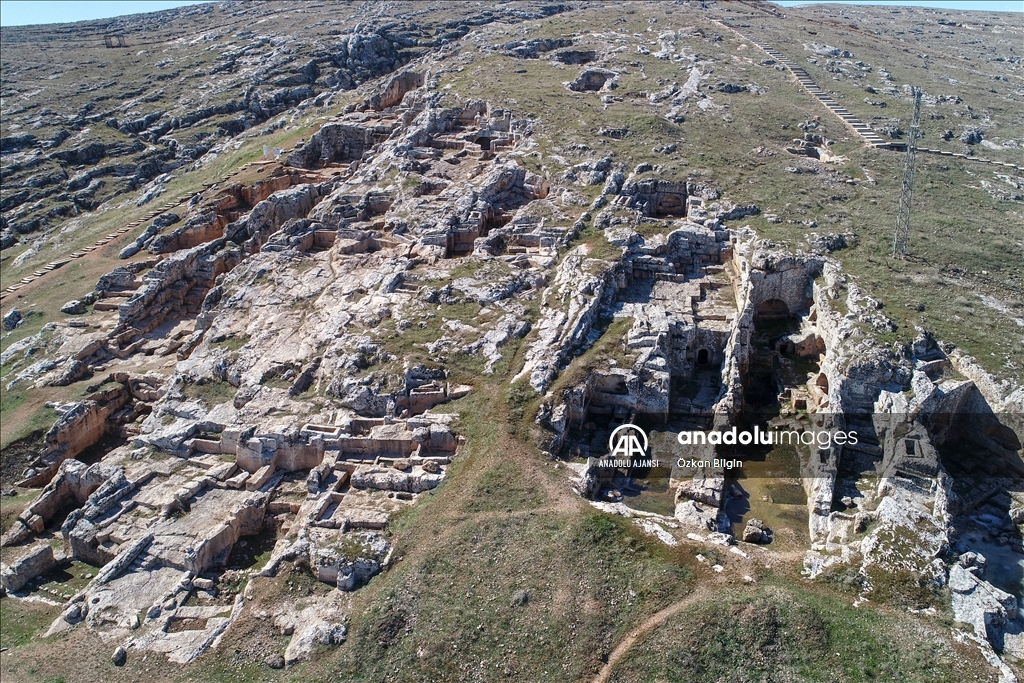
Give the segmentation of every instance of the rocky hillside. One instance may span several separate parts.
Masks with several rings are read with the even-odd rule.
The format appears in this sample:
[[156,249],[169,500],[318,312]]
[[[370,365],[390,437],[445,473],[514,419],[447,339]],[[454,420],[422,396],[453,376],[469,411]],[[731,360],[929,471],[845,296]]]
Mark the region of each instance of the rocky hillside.
[[[5,680],[293,680],[777,680],[1017,680],[1024,660],[1024,544],[1024,301],[1020,22],[1008,15],[885,7],[831,6],[781,10],[767,3],[472,4],[220,2],[105,21],[3,30],[2,467],[0,672]],[[915,87],[923,103],[908,259],[892,259],[892,235]],[[751,431],[786,441],[727,440]],[[621,451],[615,437],[642,434]]]
[[[304,109],[327,105],[335,95],[382,76],[436,47],[463,36],[473,27],[499,21],[539,18],[558,11],[557,5],[520,10],[487,10],[466,16],[425,7],[367,6],[334,18],[330,3],[315,3],[291,10],[271,5],[215,3],[150,14],[66,25],[4,28],[5,64],[3,79],[3,249],[12,246],[19,237],[63,225],[71,217],[94,210],[109,199],[139,189],[155,179],[200,159],[220,142],[305,104]],[[284,125],[277,120],[262,129],[272,131]],[[67,68],[52,69],[56,56]]]

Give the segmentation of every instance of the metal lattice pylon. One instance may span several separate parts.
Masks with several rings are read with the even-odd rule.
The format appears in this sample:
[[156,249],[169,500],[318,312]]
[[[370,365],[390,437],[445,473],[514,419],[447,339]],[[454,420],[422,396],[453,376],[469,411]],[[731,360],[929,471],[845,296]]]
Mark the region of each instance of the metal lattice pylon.
[[900,198],[897,212],[892,254],[893,258],[906,258],[909,240],[910,218],[917,146],[917,142],[920,136],[920,120],[921,90],[913,87],[914,107],[908,138],[907,147]]

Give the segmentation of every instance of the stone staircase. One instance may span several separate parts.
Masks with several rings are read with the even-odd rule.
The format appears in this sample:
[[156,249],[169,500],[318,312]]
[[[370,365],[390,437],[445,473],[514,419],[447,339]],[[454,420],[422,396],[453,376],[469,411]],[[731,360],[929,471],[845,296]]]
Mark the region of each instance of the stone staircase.
[[159,215],[183,203],[188,197],[180,197],[166,203],[157,209],[100,239],[92,245],[86,246],[64,258],[49,263],[41,269],[37,270],[14,284],[6,287],[0,294],[0,301],[49,272],[58,269],[75,259],[79,259],[114,240],[125,233],[138,227]]
[[[718,22],[747,41],[753,44],[791,72],[802,86],[873,147],[881,149],[906,150],[906,143],[884,139],[866,124],[833,99],[828,93],[818,86],[804,69],[775,49],[750,37],[737,28],[724,23]],[[917,147],[918,152],[1001,166],[1019,171],[1024,171],[1024,166],[963,154],[921,147]]]
[[745,40],[751,42],[777,62],[787,68],[790,72],[805,89],[829,109],[868,144],[875,148],[888,149],[896,149],[905,148],[905,143],[894,142],[884,139],[866,124],[837,102],[825,91],[819,87],[804,69],[781,53],[771,47],[752,38],[736,28],[727,24],[723,24]]

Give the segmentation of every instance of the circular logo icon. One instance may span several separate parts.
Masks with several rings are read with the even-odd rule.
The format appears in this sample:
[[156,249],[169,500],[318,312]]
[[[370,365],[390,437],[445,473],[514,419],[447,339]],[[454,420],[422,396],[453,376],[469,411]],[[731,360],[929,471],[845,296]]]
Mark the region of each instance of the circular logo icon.
[[632,424],[623,424],[613,430],[609,437],[608,445],[610,453],[613,457],[634,458],[645,458],[648,447],[648,438],[644,430]]

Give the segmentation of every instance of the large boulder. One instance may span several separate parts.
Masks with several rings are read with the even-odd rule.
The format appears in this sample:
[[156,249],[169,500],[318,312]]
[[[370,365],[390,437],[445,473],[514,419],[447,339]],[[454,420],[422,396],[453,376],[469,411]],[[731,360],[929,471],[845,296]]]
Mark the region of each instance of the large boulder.
[[0,571],[0,584],[9,592],[19,591],[32,579],[51,570],[58,564],[53,552],[53,548],[47,543],[41,542],[31,549],[17,561]]
[[1007,625],[1017,618],[1017,603],[1015,597],[984,580],[986,562],[984,556],[973,552],[963,554],[950,569],[949,582],[955,621],[971,624],[977,635],[986,639],[996,650],[1001,650]]
[[566,84],[569,90],[578,92],[593,91],[597,91],[606,92],[616,87],[619,74],[613,71],[597,68],[592,68],[584,71],[574,80]]
[[961,134],[959,140],[967,144],[975,144],[980,143],[983,139],[983,134],[981,130],[975,127],[966,127]]
[[79,300],[71,300],[63,305],[60,309],[60,312],[71,315],[78,315],[86,313],[86,307],[85,303]]
[[22,313],[17,309],[11,309],[8,313],[3,316],[2,323],[4,331],[10,331],[16,328],[22,319]]
[[771,529],[765,526],[761,520],[752,518],[747,523],[742,534],[742,541],[750,543],[770,543],[772,539],[772,533]]

